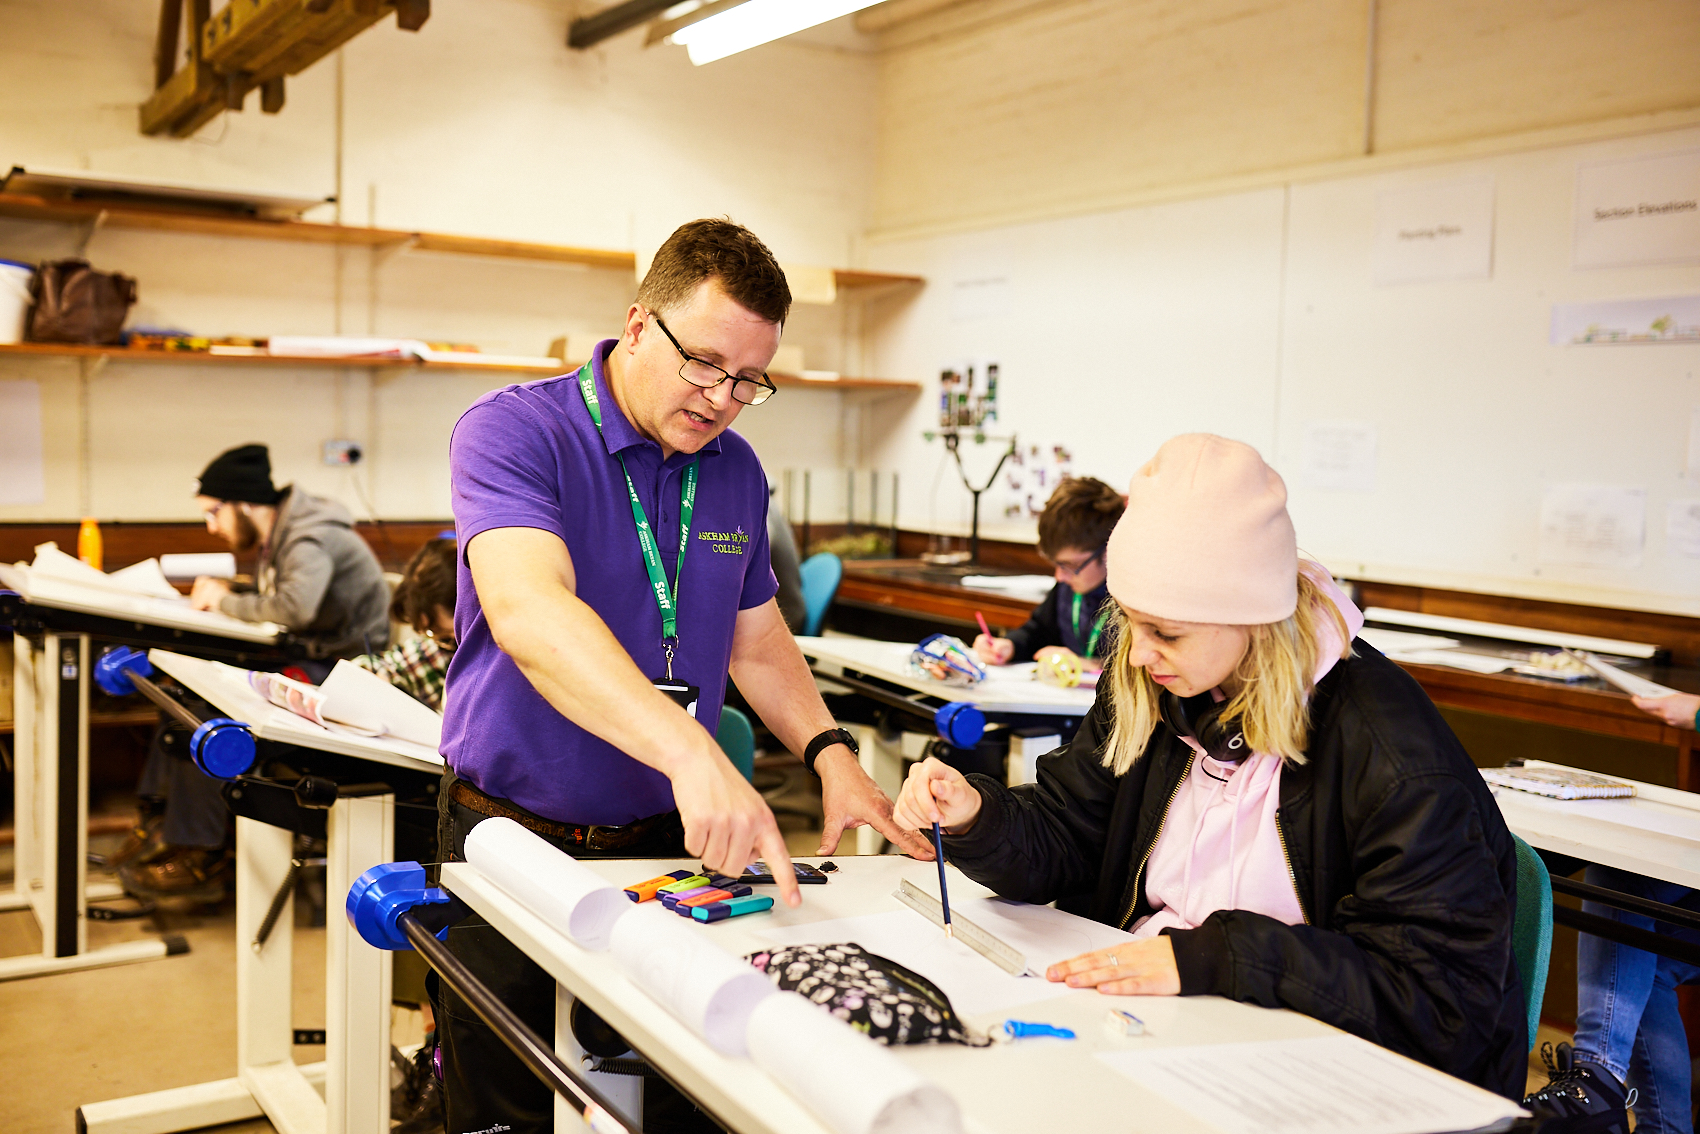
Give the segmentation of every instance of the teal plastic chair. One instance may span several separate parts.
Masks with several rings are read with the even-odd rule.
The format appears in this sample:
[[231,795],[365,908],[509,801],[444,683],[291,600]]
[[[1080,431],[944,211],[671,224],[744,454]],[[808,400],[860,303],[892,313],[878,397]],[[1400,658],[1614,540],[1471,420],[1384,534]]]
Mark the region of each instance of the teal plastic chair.
[[1549,872],[1538,854],[1521,838],[1513,835],[1517,858],[1517,892],[1513,931],[1513,953],[1524,991],[1530,1051],[1534,1047],[1550,962],[1553,920],[1553,902]]
[[799,567],[806,612],[804,636],[816,636],[820,633],[826,613],[832,602],[841,581],[843,572],[842,560],[835,554],[823,552],[810,557]]
[[753,779],[755,743],[753,728],[747,716],[739,710],[730,706],[723,706],[716,732],[716,741],[732,763],[741,773],[747,781]]

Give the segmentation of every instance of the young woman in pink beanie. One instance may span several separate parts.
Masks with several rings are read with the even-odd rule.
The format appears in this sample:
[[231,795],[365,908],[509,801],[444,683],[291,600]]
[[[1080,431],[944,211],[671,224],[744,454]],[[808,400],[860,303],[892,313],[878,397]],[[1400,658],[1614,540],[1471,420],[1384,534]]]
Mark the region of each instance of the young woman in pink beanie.
[[1039,759],[1037,783],[1016,788],[929,759],[911,769],[894,816],[913,828],[946,825],[946,857],[967,875],[1007,897],[1065,907],[1131,931],[1135,940],[1053,966],[1049,979],[1120,995],[1211,994],[1305,1013],[1513,1099],[1523,1096],[1528,1046],[1521,986],[1511,951],[1516,872],[1514,843],[1481,777],[1428,698],[1404,672],[1355,637],[1363,617],[1320,566],[1299,559],[1282,480],[1249,446],[1207,434],[1172,438],[1131,481],[1126,512],[1109,539],[1107,563],[1117,639],[1093,709],[1070,745]]

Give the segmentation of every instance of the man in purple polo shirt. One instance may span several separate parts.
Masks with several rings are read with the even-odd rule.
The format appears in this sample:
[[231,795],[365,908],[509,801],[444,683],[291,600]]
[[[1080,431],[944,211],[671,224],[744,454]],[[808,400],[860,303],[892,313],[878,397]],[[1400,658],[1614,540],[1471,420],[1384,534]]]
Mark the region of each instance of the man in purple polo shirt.
[[[441,856],[460,859],[467,830],[487,816],[510,816],[576,856],[699,857],[709,867],[734,874],[756,857],[775,865],[784,901],[800,902],[785,845],[771,812],[714,741],[728,673],[776,737],[821,775],[825,816],[821,853],[832,853],[842,829],[868,823],[919,857],[931,857],[925,842],[891,823],[891,802],[861,769],[847,733],[837,730],[777,606],[767,541],[765,476],[750,445],[728,428],[741,411],[775,392],[764,372],[778,345],[791,294],[777,262],[754,234],[727,221],[703,220],[682,226],[656,254],[618,340],[604,341],[578,373],[498,390],[480,399],[459,419],[451,443],[451,486],[462,559],[442,749],[449,766],[440,800]],[[550,1130],[552,1097],[456,995],[443,991],[441,1019],[449,1132]],[[476,916],[449,930],[448,945],[540,1034],[552,1034],[554,980]],[[646,1130],[661,1125],[646,1084]]]

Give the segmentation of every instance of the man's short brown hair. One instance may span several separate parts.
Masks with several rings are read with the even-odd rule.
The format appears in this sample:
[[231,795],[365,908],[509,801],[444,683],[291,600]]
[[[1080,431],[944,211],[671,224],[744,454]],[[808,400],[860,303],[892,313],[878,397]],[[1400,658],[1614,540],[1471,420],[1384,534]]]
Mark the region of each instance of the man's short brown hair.
[[792,297],[784,274],[770,250],[751,231],[727,219],[700,219],[678,227],[657,252],[639,288],[636,302],[651,310],[666,313],[687,302],[703,280],[717,279],[727,295],[740,305],[770,322],[782,325],[788,314]]
[[427,625],[440,605],[452,615],[455,609],[457,584],[457,542],[452,538],[435,538],[426,542],[408,562],[392,599],[390,615],[393,620],[407,624],[418,630]]
[[1125,509],[1125,499],[1110,485],[1091,477],[1070,477],[1064,479],[1053,492],[1038,520],[1038,550],[1049,560],[1069,547],[1094,552],[1106,546],[1110,534]]

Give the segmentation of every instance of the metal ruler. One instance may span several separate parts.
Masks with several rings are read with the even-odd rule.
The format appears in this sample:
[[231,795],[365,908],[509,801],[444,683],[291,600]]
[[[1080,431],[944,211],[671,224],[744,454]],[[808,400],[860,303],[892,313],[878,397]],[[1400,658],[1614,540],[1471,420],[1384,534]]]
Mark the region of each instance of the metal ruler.
[[[1017,976],[1026,975],[1028,968],[1024,954],[954,911],[951,921],[954,936],[1007,972]],[[922,915],[942,929],[944,925],[943,909],[941,901],[904,879],[894,896],[901,902]]]

